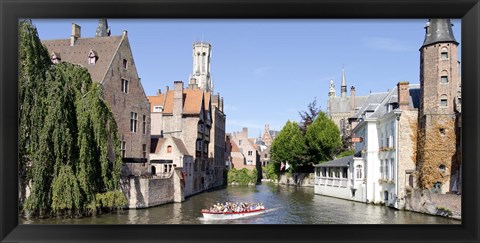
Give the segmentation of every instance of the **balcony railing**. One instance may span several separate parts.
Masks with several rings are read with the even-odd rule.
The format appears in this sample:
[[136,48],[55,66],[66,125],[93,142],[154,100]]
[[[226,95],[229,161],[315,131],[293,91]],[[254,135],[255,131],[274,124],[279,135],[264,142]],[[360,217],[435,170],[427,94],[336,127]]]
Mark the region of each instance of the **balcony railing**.
[[318,178],[318,184],[323,186],[327,186],[338,187],[346,188],[348,184],[348,179],[346,178],[333,178],[325,177],[322,177]]

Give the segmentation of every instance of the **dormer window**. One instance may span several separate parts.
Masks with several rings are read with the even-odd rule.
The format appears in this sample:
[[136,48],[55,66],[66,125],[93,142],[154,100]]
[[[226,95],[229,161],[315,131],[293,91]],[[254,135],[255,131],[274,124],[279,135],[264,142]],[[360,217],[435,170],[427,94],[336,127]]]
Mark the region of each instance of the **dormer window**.
[[90,65],[94,65],[98,59],[98,57],[97,53],[93,50],[92,49],[89,53],[88,58],[88,64]]
[[52,52],[51,58],[51,62],[54,64],[57,64],[61,62],[61,59],[59,54],[55,52]]
[[156,106],[152,107],[154,108],[153,112],[162,112],[163,110],[163,106]]

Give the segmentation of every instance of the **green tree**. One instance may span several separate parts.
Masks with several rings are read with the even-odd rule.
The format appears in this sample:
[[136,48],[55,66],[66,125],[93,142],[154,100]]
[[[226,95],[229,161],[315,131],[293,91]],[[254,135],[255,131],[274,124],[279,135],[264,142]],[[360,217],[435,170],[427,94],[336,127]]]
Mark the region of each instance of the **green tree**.
[[333,158],[334,152],[342,145],[340,137],[340,132],[337,126],[328,118],[324,112],[320,112],[318,115],[316,120],[308,127],[305,135],[308,149],[308,154],[310,157],[309,159],[311,163],[316,163],[329,160]]
[[275,171],[279,171],[281,162],[285,163],[288,162],[291,166],[290,171],[296,171],[296,168],[303,163],[302,158],[305,152],[305,139],[297,123],[295,122],[287,121],[287,122],[276,137],[272,143],[270,150],[271,155],[271,159],[275,165]]
[[51,65],[48,53],[39,40],[37,32],[31,21],[26,20],[19,23],[19,93],[20,99],[19,164],[20,174],[24,183],[32,182],[31,195],[25,201],[23,207],[31,216],[72,215],[89,214],[106,208],[109,210],[122,207],[126,204],[126,199],[120,191],[120,171],[122,163],[120,155],[118,133],[113,114],[102,98],[101,84],[93,83],[87,69],[79,66],[67,63]]

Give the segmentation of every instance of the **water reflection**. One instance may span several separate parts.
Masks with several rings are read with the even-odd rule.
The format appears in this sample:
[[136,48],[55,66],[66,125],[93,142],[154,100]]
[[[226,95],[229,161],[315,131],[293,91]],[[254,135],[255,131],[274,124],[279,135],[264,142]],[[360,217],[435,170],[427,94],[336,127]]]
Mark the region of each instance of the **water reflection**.
[[[229,187],[216,191],[208,192],[191,197],[182,203],[173,203],[145,209],[127,210],[118,213],[78,219],[56,219],[32,220],[20,219],[20,223],[29,224],[458,224],[462,222],[456,220],[405,211],[399,211],[388,207],[361,203],[334,198],[317,195],[313,194],[313,188],[303,188],[280,186],[271,183],[259,185],[255,187]],[[267,212],[261,215],[232,220],[204,220],[200,211],[218,202],[222,203],[227,201],[234,202],[261,202],[267,207]]]

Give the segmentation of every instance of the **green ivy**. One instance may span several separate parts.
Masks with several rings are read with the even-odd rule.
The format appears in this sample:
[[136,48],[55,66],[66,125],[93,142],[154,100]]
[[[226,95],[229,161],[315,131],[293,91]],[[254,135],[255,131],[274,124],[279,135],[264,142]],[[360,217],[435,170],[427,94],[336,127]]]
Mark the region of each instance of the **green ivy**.
[[20,97],[19,168],[23,183],[32,181],[31,195],[25,201],[23,209],[33,216],[69,215],[71,216],[88,215],[96,211],[109,211],[122,207],[127,204],[125,196],[119,191],[120,183],[121,157],[117,126],[110,108],[102,98],[101,85],[92,81],[87,69],[80,66],[67,63],[52,65],[45,47],[40,42],[36,29],[27,19],[19,24],[19,90]]

